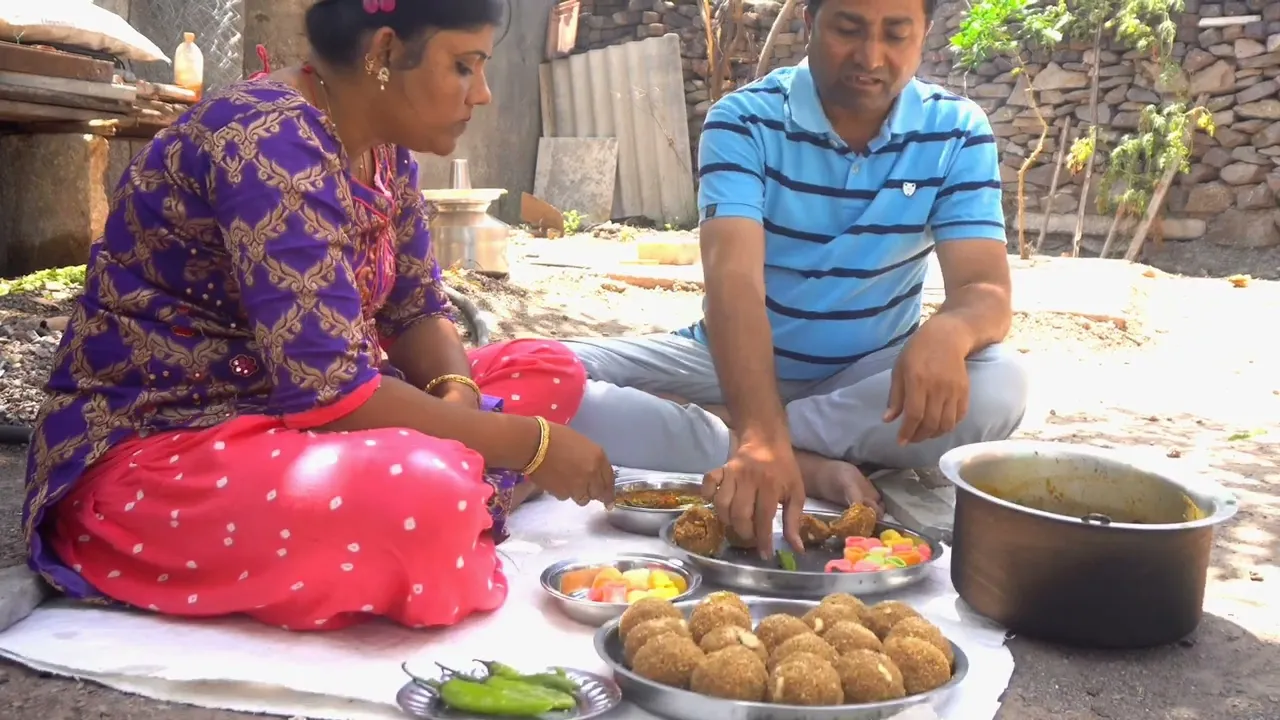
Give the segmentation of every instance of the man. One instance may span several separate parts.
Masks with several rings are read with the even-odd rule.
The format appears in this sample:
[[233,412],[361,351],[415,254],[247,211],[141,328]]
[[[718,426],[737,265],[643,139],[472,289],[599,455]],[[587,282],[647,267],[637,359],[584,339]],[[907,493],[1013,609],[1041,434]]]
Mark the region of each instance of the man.
[[[879,495],[857,465],[905,468],[934,466],[945,451],[967,443],[1006,438],[1017,428],[1025,408],[1026,378],[1013,353],[999,345],[1011,327],[1010,283],[996,141],[984,112],[971,101],[915,79],[935,0],[807,0],[808,60],[797,67],[781,69],[717,102],[706,118],[700,146],[700,237],[706,284],[705,319],[674,335],[571,342],[593,381],[573,426],[601,444],[616,464],[663,470],[705,473],[704,492],[739,535],[757,538],[762,554],[772,553],[772,522],[782,501],[785,537],[799,548],[798,521],[806,494],[846,504],[879,501]],[[921,323],[921,293],[929,256],[936,251],[947,299],[936,313]]]

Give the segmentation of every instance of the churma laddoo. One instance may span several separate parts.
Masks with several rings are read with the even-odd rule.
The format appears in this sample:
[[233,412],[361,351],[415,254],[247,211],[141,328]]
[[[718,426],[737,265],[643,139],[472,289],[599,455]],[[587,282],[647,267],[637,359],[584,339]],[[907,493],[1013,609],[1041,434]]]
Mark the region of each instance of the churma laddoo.
[[835,624],[821,637],[841,655],[860,650],[868,650],[878,652],[883,650],[882,642],[872,631],[858,623],[846,621],[842,621]]
[[770,654],[767,667],[771,672],[788,658],[799,653],[808,653],[816,655],[832,663],[837,659],[838,654],[832,646],[815,634],[807,633],[794,636],[783,642]]
[[799,532],[802,543],[807,547],[818,547],[827,542],[833,536],[829,525],[822,519],[807,514],[802,516]]
[[731,646],[709,654],[695,667],[690,680],[690,689],[699,694],[736,701],[761,702],[765,697],[769,676],[763,663],[755,653],[743,646]]
[[618,630],[620,638],[625,642],[631,631],[642,623],[651,620],[663,618],[669,618],[683,620],[683,614],[669,600],[653,597],[645,597],[630,605],[623,613],[619,621]]
[[870,650],[857,650],[838,657],[833,666],[841,680],[846,704],[883,702],[903,698],[906,694],[901,671],[887,655]]
[[797,635],[812,633],[811,628],[797,616],[778,613],[768,616],[762,619],[755,629],[755,633],[771,654],[785,641]]
[[774,669],[769,678],[768,698],[772,703],[805,706],[827,706],[844,704],[843,689],[839,675],[828,661],[817,655],[802,652],[794,654]]
[[679,547],[694,554],[711,557],[718,554],[725,539],[725,528],[710,507],[698,505],[687,509],[679,516],[673,528],[673,541]]
[[623,642],[624,656],[628,663],[633,662],[636,654],[642,647],[655,637],[670,633],[692,639],[686,622],[682,619],[666,617],[646,621],[636,626]]
[[820,601],[820,605],[837,605],[846,606],[860,612],[867,606],[859,598],[847,593],[834,593],[826,596]]
[[691,639],[674,633],[667,633],[651,639],[636,653],[631,669],[638,675],[654,682],[682,689],[687,689],[695,668],[705,659],[705,655]]
[[876,524],[878,520],[876,512],[871,506],[860,503],[852,506],[843,513],[840,518],[830,524],[832,535],[842,540],[849,537],[870,537],[874,535]]
[[734,605],[750,616],[750,608],[742,599],[739,595],[730,591],[717,591],[708,594],[700,604],[727,603]]
[[901,671],[905,690],[908,695],[914,695],[930,691],[947,683],[951,678],[951,667],[943,653],[927,641],[912,637],[903,636],[890,639],[884,642],[885,653]]
[[750,631],[752,625],[750,614],[731,603],[723,602],[717,603],[702,603],[695,608],[689,617],[689,626],[694,642],[700,642],[709,633],[717,628],[728,626],[735,626]]
[[896,637],[914,637],[928,642],[941,651],[946,658],[950,667],[954,666],[955,658],[952,646],[940,629],[922,617],[904,619],[895,624],[887,635],[886,640]]
[[905,619],[920,616],[915,609],[900,601],[885,601],[866,608],[861,613],[862,624],[872,631],[883,640],[897,623]]
[[846,605],[831,603],[833,604],[822,604],[806,613],[802,619],[815,633],[821,636],[835,624],[844,621],[860,623],[861,619],[860,611]]
[[704,635],[699,642],[699,648],[709,655],[720,650],[732,647],[744,647],[751,651],[759,657],[762,663],[768,662],[768,651],[760,640],[750,631],[735,625],[729,625],[716,628]]

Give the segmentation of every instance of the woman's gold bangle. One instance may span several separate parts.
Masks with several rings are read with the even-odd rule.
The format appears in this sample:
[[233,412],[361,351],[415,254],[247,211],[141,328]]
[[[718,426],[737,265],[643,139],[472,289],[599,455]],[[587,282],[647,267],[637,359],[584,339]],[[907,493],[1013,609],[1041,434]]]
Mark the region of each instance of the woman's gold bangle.
[[480,388],[471,378],[458,374],[446,374],[438,377],[429,382],[424,388],[424,392],[431,394],[436,388],[445,383],[457,383],[468,387],[475,392],[478,396],[482,395]]
[[539,427],[539,444],[535,454],[531,461],[525,466],[521,472],[523,475],[527,476],[537,471],[545,459],[549,448],[550,438],[550,427],[548,421],[544,418],[536,415],[535,419]]

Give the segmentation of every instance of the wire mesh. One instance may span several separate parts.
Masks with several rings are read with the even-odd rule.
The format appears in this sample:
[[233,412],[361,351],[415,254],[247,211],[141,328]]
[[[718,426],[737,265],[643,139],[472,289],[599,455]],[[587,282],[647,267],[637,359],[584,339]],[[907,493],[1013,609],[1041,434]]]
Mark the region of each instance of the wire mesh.
[[[243,75],[244,0],[133,0],[129,19],[132,25],[158,45],[170,56],[182,41],[183,32],[194,32],[204,58],[204,88],[206,92],[218,89],[241,79]],[[160,82],[172,82],[172,67],[161,63],[134,64],[133,70],[140,78]]]

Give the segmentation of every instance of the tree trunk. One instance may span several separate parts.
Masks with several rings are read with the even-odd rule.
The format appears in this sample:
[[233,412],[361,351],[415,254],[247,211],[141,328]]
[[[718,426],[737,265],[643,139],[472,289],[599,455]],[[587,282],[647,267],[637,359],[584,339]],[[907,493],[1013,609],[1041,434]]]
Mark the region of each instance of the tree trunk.
[[1113,245],[1114,241],[1117,236],[1118,230],[1124,216],[1124,212],[1123,208],[1117,208],[1100,252],[1098,257],[1104,259],[1108,256]]
[[[1025,190],[1025,178],[1026,174],[1042,153],[1050,128],[1039,107],[1035,96],[1034,79],[1029,77],[1026,93],[1029,105],[1042,127],[1041,133],[1036,144],[1019,169],[1017,175],[1018,180],[1017,199],[1017,218],[1019,254],[1021,259],[1029,259],[1031,255],[1031,248],[1026,239],[1025,216],[1026,205]],[[1026,65],[1022,65],[1024,74]]]
[[264,69],[256,50],[258,45],[264,46],[269,54],[272,70],[299,64],[308,58],[310,50],[305,34],[304,16],[315,0],[245,0],[244,65],[245,78]]
[[756,78],[764,75],[778,35],[785,23],[790,21],[790,17],[796,4],[796,0],[785,0],[783,5],[768,34],[760,53],[755,73]]
[[1087,200],[1096,155],[1099,132],[1099,97],[1101,40],[1104,21],[1099,21],[1095,18],[1097,22],[1093,42],[1094,61],[1091,70],[1091,93],[1089,106],[1091,127],[1090,131],[1093,135],[1094,147],[1086,163],[1083,176],[1081,196],[1077,211],[1077,216],[1072,243],[1072,257],[1079,257],[1082,240]]
[[1069,150],[1067,142],[1072,121],[1071,116],[1066,116],[1060,137],[1056,163],[1043,212],[1043,218],[1037,239],[1033,249],[1034,254],[1040,254],[1047,232],[1051,217],[1055,195],[1059,182],[1061,170]]

